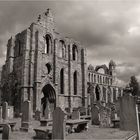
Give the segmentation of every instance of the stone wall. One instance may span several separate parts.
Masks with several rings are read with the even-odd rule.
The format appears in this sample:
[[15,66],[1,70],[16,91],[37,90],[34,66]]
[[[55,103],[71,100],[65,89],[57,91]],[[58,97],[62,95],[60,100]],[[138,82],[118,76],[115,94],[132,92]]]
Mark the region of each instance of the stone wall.
[[[31,24],[29,28],[18,34],[10,40],[7,51],[7,58],[6,63],[3,69],[3,76],[2,80],[3,84],[3,89],[7,89],[7,85],[10,86],[10,90],[3,90],[3,95],[8,94],[6,101],[12,105],[16,106],[16,112],[22,112],[22,105],[25,100],[31,100],[31,105],[33,110],[41,110],[42,107],[41,100],[45,93],[44,94],[42,90],[45,85],[51,85],[55,92],[56,100],[56,106],[62,106],[71,108],[76,107],[85,106],[86,98],[86,90],[87,86],[86,75],[86,55],[85,50],[80,44],[80,43],[72,39],[63,37],[55,31],[55,28],[52,13],[48,10],[41,15],[37,22]],[[16,82],[13,86],[14,91],[10,93],[11,86],[8,81],[8,77],[6,75],[10,74],[13,73]],[[77,81],[76,95],[74,95],[74,74],[76,70],[76,81]],[[60,81],[61,77],[60,73],[63,68],[64,72],[63,85],[61,88],[62,81]],[[11,102],[10,96],[15,93],[13,100]],[[64,88],[64,92],[65,93],[61,94],[62,87]],[[63,46],[60,42],[64,42]],[[60,53],[63,53],[61,57]]]

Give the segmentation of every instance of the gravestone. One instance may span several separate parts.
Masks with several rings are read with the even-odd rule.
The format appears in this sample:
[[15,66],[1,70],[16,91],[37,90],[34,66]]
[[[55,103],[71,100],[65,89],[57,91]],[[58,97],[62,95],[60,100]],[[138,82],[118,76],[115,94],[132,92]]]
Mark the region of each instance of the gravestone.
[[95,104],[93,104],[91,110],[91,121],[92,125],[99,125],[100,121],[99,123],[99,107]]
[[8,106],[8,119],[13,119],[14,117],[14,107],[12,106]]
[[85,107],[79,107],[79,111],[81,116],[84,115],[88,114],[87,113],[87,111]]
[[31,120],[32,116],[31,107],[31,102],[27,100],[28,101],[24,101],[23,106],[22,114],[21,125],[21,130],[26,131],[28,132],[31,127]]
[[66,127],[65,120],[65,114],[60,107],[56,107],[56,108],[53,113],[53,122],[52,135],[52,139],[61,139],[61,140],[65,139],[65,134],[66,136],[65,131]]
[[91,106],[89,104],[87,110],[87,115],[90,115],[91,113]]
[[10,138],[9,139],[10,135],[11,129],[9,124],[5,124],[3,127],[2,138],[2,140],[9,140]]
[[80,119],[80,113],[78,109],[77,109],[73,110],[73,111],[71,115],[71,117],[74,121],[74,119]]
[[8,118],[8,103],[6,102],[5,101],[2,105],[2,116],[3,120],[7,120]]
[[138,110],[136,102],[136,98],[130,95],[125,94],[125,95],[119,98],[120,106],[120,128],[121,130],[136,131],[138,134],[139,136],[140,132],[139,127],[139,123]]
[[2,106],[0,106],[0,121],[2,121]]
[[100,127],[105,127],[103,128],[110,127],[111,123],[111,110],[108,108],[103,106],[99,108],[101,109],[99,110],[100,114]]
[[35,120],[38,120],[38,122],[41,118],[41,111],[37,110],[35,112]]

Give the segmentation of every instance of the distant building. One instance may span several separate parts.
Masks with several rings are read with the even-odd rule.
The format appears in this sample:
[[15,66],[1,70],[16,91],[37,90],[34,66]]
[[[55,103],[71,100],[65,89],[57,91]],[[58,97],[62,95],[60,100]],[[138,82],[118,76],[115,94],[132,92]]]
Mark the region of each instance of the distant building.
[[[114,84],[116,75],[115,70],[115,65],[112,60],[109,64],[109,69],[104,65],[96,67],[95,69],[90,65],[87,70],[86,53],[86,49],[78,42],[70,38],[62,37],[59,33],[55,31],[54,20],[51,11],[48,9],[46,12],[39,16],[37,22],[31,24],[29,28],[19,33],[14,37],[12,37],[8,40],[6,61],[2,69],[1,85],[2,93],[2,102],[6,100],[9,104],[14,106],[17,113],[20,113],[22,109],[22,105],[23,101],[27,100],[31,101],[33,111],[37,110],[41,110],[43,116],[47,109],[48,113],[52,112],[55,106],[59,106],[64,109],[68,108],[87,107],[90,103],[89,98],[92,98],[88,94],[94,92],[94,100],[100,101],[103,100],[107,102],[112,102],[117,99],[118,95],[118,87]],[[100,68],[104,70],[104,73],[99,73]],[[95,90],[90,90],[92,86]]]
[[112,103],[117,101],[118,99],[118,97],[122,96],[122,88],[117,86],[116,71],[116,65],[114,61],[112,60],[111,60],[108,67],[104,64],[105,65],[96,66],[95,68],[91,65],[88,66],[88,82],[87,80],[88,88],[88,105],[92,104],[90,103],[93,102],[102,101],[106,103]]

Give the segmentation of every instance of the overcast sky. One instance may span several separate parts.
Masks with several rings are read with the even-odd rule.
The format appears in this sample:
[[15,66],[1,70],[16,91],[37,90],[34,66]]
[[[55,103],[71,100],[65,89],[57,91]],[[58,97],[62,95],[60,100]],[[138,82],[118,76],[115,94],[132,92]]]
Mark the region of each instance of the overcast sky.
[[6,1],[4,2],[0,1],[0,65],[1,67],[5,60],[6,48],[7,40],[13,35],[27,28],[32,22],[37,20],[38,15],[44,12],[47,8],[51,8],[52,12],[54,16],[55,23],[58,32],[62,33],[63,35],[71,37],[79,41],[87,48],[88,60],[88,64],[98,65],[106,63],[107,65],[111,58],[116,62],[117,66],[117,73],[120,83],[124,84],[129,81],[130,76],[135,75],[140,81],[140,17],[140,0],[97,0],[67,1],[62,1],[33,1],[18,1],[14,2]]

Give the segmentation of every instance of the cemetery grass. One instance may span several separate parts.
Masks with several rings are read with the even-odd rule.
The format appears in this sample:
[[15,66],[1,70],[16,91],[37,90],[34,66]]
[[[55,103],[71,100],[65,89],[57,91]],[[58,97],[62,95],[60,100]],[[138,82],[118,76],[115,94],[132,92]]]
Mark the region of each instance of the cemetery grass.
[[[66,138],[67,140],[72,139],[78,140],[79,139],[97,140],[99,139],[100,140],[110,140],[108,139],[117,140],[122,140],[126,138],[128,136],[132,134],[132,132],[130,131],[119,131],[121,130],[114,128],[116,129],[112,128],[99,128],[98,126],[92,125],[89,124],[89,130],[87,131],[83,131],[79,133],[73,133],[66,136]],[[16,119],[17,125],[16,123],[15,131],[10,133],[10,139],[17,140],[29,140],[33,139],[34,135],[35,137],[35,132],[33,131],[27,132],[29,133],[25,132],[21,132],[20,129],[21,122],[20,119]],[[40,122],[38,121],[32,121],[32,128],[36,128],[40,126]],[[2,139],[2,133],[0,133],[0,139]]]

